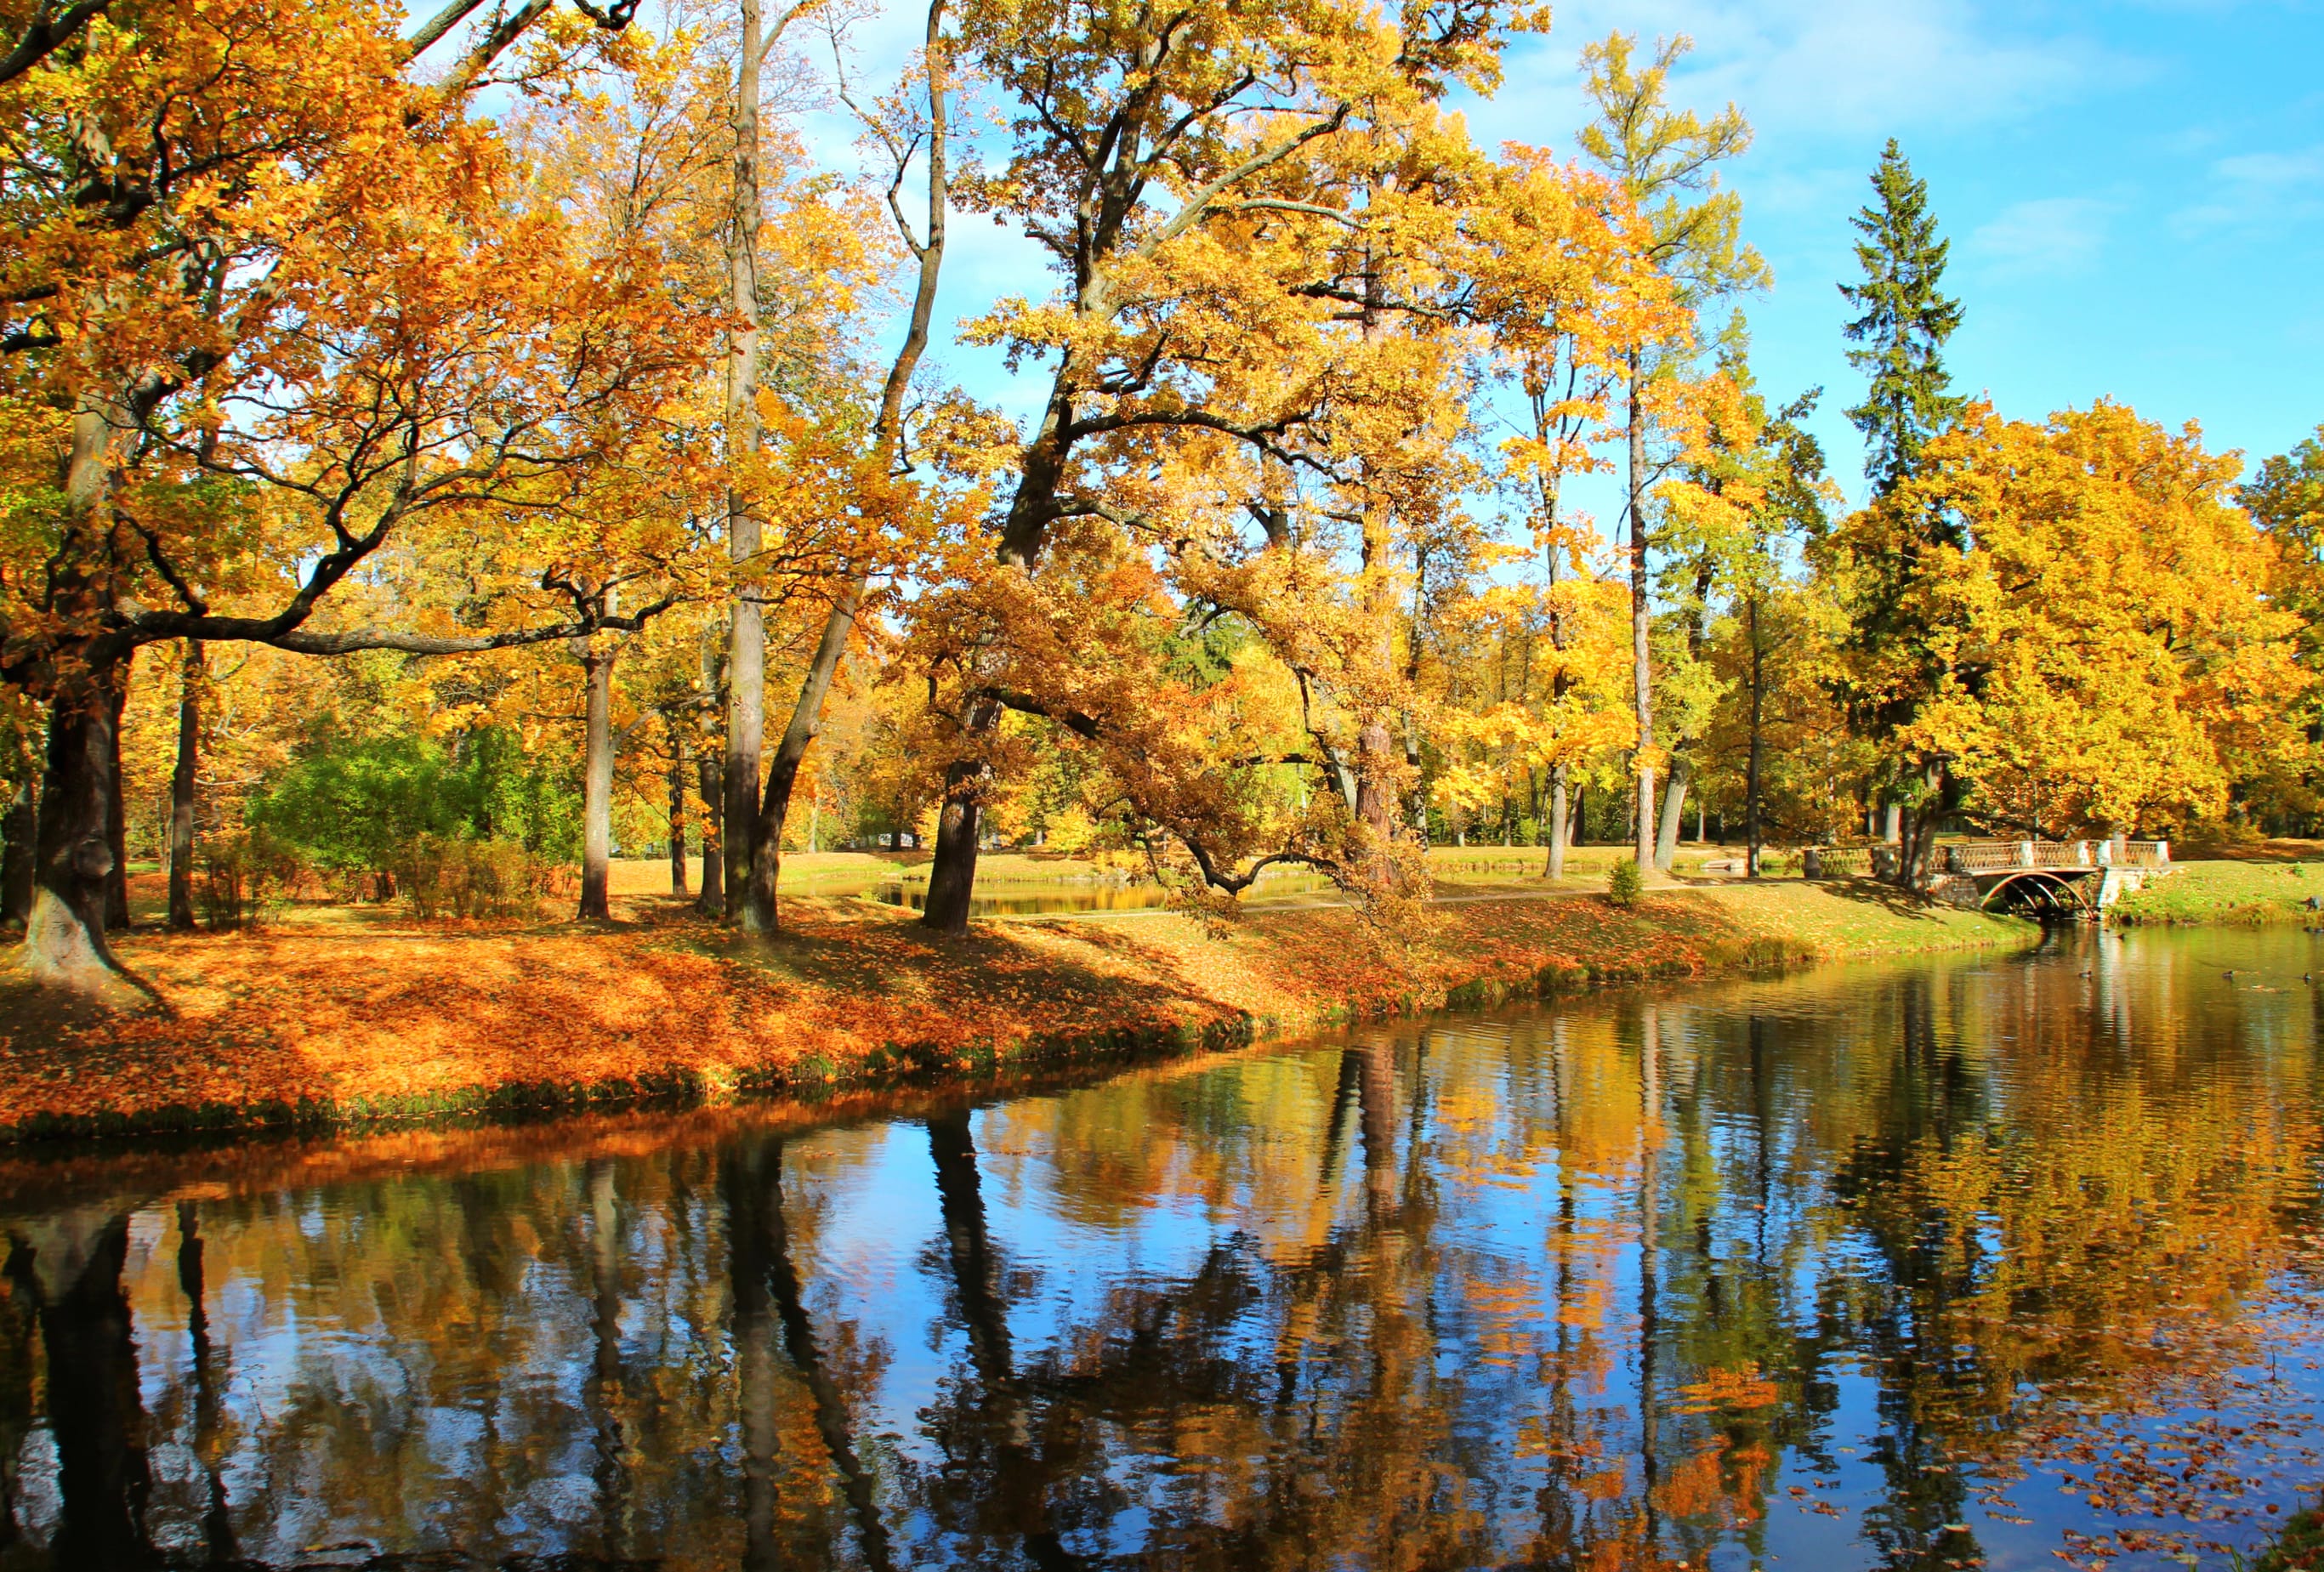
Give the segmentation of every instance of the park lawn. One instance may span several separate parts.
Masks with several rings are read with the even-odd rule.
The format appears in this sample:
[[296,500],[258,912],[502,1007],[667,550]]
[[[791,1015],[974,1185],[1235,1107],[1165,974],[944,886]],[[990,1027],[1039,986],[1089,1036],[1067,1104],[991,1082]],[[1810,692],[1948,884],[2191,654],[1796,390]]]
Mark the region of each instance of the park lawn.
[[2109,921],[2121,925],[2151,924],[2255,924],[2299,921],[2313,917],[2305,905],[2310,895],[2324,896],[2324,855],[2314,860],[2200,860],[2175,863],[2173,872],[2120,901],[2108,914]]
[[1477,898],[1425,907],[1400,942],[1387,941],[1344,907],[1251,914],[1219,933],[1185,915],[1155,912],[982,923],[960,942],[927,934],[900,912],[842,896],[787,901],[787,933],[768,942],[731,935],[667,896],[628,899],[614,924],[422,925],[388,908],[309,908],[255,930],[225,934],[134,932],[120,938],[121,957],[165,1000],[166,1009],[102,1017],[61,1012],[18,979],[0,979],[0,1129],[14,1135],[419,1116],[502,1106],[568,1106],[660,1094],[696,1101],[907,1075],[942,1078],[1301,1032],[1350,1017],[1490,1000],[1597,979],[1697,975],[1812,958],[2023,942],[2034,931],[2022,923],[1912,904],[1874,888],[1789,884],[1655,892],[1628,911],[1589,895]]

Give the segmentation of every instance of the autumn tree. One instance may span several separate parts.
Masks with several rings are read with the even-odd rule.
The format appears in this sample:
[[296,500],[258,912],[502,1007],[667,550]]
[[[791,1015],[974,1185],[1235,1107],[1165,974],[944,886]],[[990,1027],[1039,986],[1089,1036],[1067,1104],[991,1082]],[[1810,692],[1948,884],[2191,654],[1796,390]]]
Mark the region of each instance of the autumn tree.
[[[2300,745],[2287,714],[2302,685],[2292,642],[2297,620],[2273,601],[2274,551],[2232,493],[2238,461],[2206,453],[2194,428],[2173,434],[2105,401],[2035,424],[2007,421],[1979,403],[1924,450],[1924,472],[1841,522],[1823,553],[1846,604],[1876,606],[1891,637],[1877,644],[1853,639],[1840,660],[1840,690],[1854,712],[1883,717],[1882,740],[1928,768],[1929,791],[1906,812],[1903,866],[1925,871],[1938,815],[1950,811],[2015,836],[2061,838],[2174,825],[2222,814],[2237,782],[2263,774]],[[1955,538],[1932,546],[1918,532],[1928,517],[1946,518]]]
[[[466,118],[464,92],[524,33],[502,19],[442,86],[415,87],[405,73],[415,51],[375,7],[260,2],[237,7],[140,11],[134,31],[106,26],[8,84],[26,179],[11,188],[9,392],[63,479],[22,491],[15,539],[54,571],[7,577],[12,602],[0,676],[51,706],[30,951],[36,976],[104,990],[114,971],[101,933],[115,795],[116,694],[131,651],[155,639],[263,640],[318,652],[362,647],[371,634],[308,626],[324,599],[416,512],[475,503],[584,463],[596,437],[688,351],[656,325],[658,301],[647,287],[577,253],[558,215],[511,211],[495,194],[503,158],[492,128]],[[280,590],[229,601],[213,589],[254,547],[248,508],[218,505],[238,492],[264,494]],[[551,69],[558,47],[547,42],[521,64]]]
[[[1719,166],[1748,149],[1751,130],[1734,106],[1709,119],[1668,105],[1668,76],[1692,44],[1683,35],[1663,42],[1645,65],[1635,62],[1635,40],[1618,32],[1584,51],[1586,84],[1599,117],[1580,133],[1582,150],[1617,182],[1647,225],[1645,258],[1693,309],[1733,291],[1759,287],[1768,279],[1765,262],[1740,237],[1740,196],[1721,187]],[[1688,391],[1683,381],[1692,336],[1665,328],[1661,334],[1640,333],[1625,347],[1625,502],[1622,522],[1628,538],[1631,598],[1636,802],[1635,856],[1642,869],[1656,859],[1656,807],[1654,786],[1662,761],[1653,718],[1653,489],[1686,443],[1656,442],[1656,426],[1683,431]],[[1673,823],[1684,805],[1682,784],[1664,806]]]
[[2277,549],[2275,600],[2298,618],[2297,643],[2301,665],[2310,680],[2301,696],[2299,714],[2310,747],[2273,787],[2273,806],[2313,819],[2319,810],[2313,749],[2324,737],[2324,426],[2313,437],[2264,462],[2258,473],[2239,486],[2237,499]]
[[[1056,530],[1069,520],[1100,563],[1120,559],[1100,528],[1133,529],[1110,489],[1119,476],[1152,474],[1186,433],[1228,438],[1244,463],[1292,462],[1283,439],[1321,410],[1335,388],[1318,381],[1317,326],[1336,312],[1384,323],[1380,304],[1348,283],[1361,241],[1360,203],[1378,183],[1327,174],[1321,188],[1302,183],[1363,120],[1434,100],[1456,78],[1483,85],[1493,76],[1503,18],[1495,5],[1455,3],[1408,12],[1396,31],[1351,8],[1327,4],[1253,16],[1204,4],[1135,17],[1051,5],[964,13],[963,49],[1008,95],[1015,115],[1009,165],[975,192],[984,205],[1018,221],[1051,255],[1062,285],[1051,302],[1006,301],[976,331],[1047,367],[1042,410],[1010,464],[1016,483],[998,523],[991,573],[981,573],[954,630],[957,756],[948,768],[926,923],[945,932],[964,926],[977,851],[989,743],[1007,706],[991,668],[1009,656],[977,622],[1028,622],[1027,594],[1047,594],[1057,576],[1042,571]],[[1397,758],[1374,732],[1370,812],[1384,816]],[[1014,692],[1048,712],[1067,707],[1063,698],[1017,684]]]

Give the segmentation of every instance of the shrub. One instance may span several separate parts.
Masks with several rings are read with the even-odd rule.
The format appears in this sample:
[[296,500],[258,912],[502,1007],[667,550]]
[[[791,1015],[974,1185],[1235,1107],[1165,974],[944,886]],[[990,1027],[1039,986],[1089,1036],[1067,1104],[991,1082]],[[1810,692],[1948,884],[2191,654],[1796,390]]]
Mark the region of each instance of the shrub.
[[207,924],[214,931],[226,931],[254,924],[270,906],[278,906],[291,897],[306,872],[295,850],[263,829],[252,828],[236,833],[211,837],[203,843],[198,896]]
[[501,841],[472,841],[423,834],[398,851],[393,883],[410,915],[420,920],[532,917],[557,884],[557,867],[532,855],[521,846]]
[[298,850],[351,893],[368,877],[372,889],[384,896],[401,865],[413,860],[425,839],[512,843],[534,857],[573,859],[579,851],[579,802],[575,784],[525,756],[516,735],[502,728],[484,728],[466,735],[449,751],[427,738],[405,735],[355,739],[331,733],[313,740],[248,811],[251,823]]
[[1608,883],[1608,898],[1614,905],[1624,907],[1633,906],[1642,894],[1643,881],[1639,866],[1634,858],[1625,858],[1614,863],[1609,872]]

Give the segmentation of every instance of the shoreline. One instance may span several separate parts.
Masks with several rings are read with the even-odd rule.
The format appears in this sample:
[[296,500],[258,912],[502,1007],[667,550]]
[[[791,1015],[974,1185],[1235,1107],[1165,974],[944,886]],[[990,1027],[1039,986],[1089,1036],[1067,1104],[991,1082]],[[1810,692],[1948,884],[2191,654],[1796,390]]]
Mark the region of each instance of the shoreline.
[[666,903],[633,902],[629,924],[465,928],[371,921],[326,931],[306,923],[228,935],[130,934],[124,959],[162,988],[177,1009],[111,1017],[43,1018],[21,982],[0,997],[0,1145],[49,1146],[261,1132],[314,1135],[456,1120],[516,1121],[630,1108],[680,1109],[911,1086],[983,1089],[1305,1035],[1356,1023],[1545,998],[1606,983],[1765,972],[1825,961],[2030,944],[2040,931],[2028,923],[1902,901],[1878,886],[1783,880],[1757,886],[1662,887],[1626,911],[1587,891],[1473,890],[1428,906],[1420,935],[1393,953],[1345,907],[1253,912],[1220,934],[1181,914],[991,921],[956,943],[921,938],[908,920],[799,900],[786,934],[770,942],[736,939]]

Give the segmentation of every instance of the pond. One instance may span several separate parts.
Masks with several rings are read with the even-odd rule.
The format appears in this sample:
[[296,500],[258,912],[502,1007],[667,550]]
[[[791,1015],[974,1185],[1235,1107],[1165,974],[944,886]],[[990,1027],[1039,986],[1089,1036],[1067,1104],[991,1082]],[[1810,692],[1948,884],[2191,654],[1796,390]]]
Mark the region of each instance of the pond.
[[2224,1562],[2324,1476],[2318,1418],[2324,1315],[2316,943],[2299,931],[2062,936],[2042,952],[1597,995],[1536,1009],[1379,1027],[964,1103],[927,1094],[206,1148],[0,1157],[0,1232],[11,1237],[0,1331],[0,1569],[93,1567],[2003,1567]]

